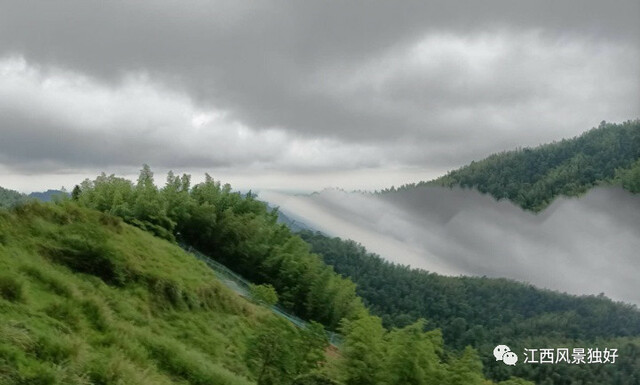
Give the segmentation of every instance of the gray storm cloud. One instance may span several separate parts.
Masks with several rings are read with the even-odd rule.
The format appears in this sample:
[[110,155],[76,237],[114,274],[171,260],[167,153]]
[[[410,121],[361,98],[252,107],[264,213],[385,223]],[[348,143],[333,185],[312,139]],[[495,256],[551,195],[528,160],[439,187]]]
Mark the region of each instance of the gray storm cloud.
[[266,193],[263,198],[276,205],[286,214],[328,234],[357,241],[390,261],[448,275],[470,275],[511,278],[547,288],[578,294],[598,294],[603,292],[611,298],[640,305],[640,258],[640,197],[617,188],[596,188],[580,198],[560,198],[539,215],[527,212],[507,201],[497,201],[474,190],[424,187],[380,196],[329,190],[309,196],[295,196]]
[[[623,0],[611,4],[599,1],[496,1],[463,3],[439,0],[398,2],[198,1],[187,4],[175,1],[104,2],[69,1],[50,2],[0,1],[0,129],[5,135],[0,156],[3,168],[34,172],[43,169],[116,166],[138,167],[142,160],[162,168],[181,167],[320,171],[368,168],[430,167],[442,172],[496,151],[573,136],[604,121],[622,121],[640,116],[640,28],[637,22],[640,6],[637,1]],[[46,146],[63,131],[66,144]],[[29,146],[20,147],[19,133],[29,138]],[[15,62],[23,62],[23,71],[16,70]]]

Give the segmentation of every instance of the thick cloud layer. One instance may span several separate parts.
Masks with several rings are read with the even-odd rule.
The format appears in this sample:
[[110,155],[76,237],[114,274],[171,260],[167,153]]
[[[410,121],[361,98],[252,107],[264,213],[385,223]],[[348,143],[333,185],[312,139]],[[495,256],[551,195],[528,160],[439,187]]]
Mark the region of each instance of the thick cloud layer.
[[[440,0],[397,2],[202,1],[185,3],[174,1],[99,2],[75,1],[50,2],[0,1],[0,161],[2,168],[22,173],[98,170],[119,167],[134,170],[144,161],[158,168],[182,168],[252,172],[255,176],[270,172],[326,173],[362,169],[379,170],[388,177],[394,170],[421,169],[426,178],[496,151],[573,136],[603,121],[618,121],[640,117],[640,26],[640,4],[633,0],[621,0],[611,4],[599,1],[495,1],[462,3]],[[384,181],[369,181],[363,188],[388,186]]]
[[471,275],[512,278],[539,286],[576,294],[598,294],[602,292],[612,298],[640,305],[640,257],[640,196],[615,188],[597,188],[580,198],[559,198],[546,210],[537,215],[524,211],[507,201],[495,201],[492,197],[470,190],[425,187],[379,196],[329,190],[309,196],[265,194],[264,198],[273,204],[278,205],[285,214],[328,234],[358,241],[370,250],[394,262],[449,275]]

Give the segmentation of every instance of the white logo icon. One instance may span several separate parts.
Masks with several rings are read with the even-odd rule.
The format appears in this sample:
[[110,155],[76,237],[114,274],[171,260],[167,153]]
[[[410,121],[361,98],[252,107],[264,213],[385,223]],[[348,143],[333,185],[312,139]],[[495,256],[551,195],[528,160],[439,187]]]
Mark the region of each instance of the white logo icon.
[[516,362],[518,361],[518,357],[516,353],[509,351],[504,354],[502,360],[506,365],[515,366]]
[[504,345],[498,345],[493,349],[493,354],[497,361],[503,361],[506,365],[515,366],[516,362],[518,361],[518,357],[516,353],[512,352],[508,346]]

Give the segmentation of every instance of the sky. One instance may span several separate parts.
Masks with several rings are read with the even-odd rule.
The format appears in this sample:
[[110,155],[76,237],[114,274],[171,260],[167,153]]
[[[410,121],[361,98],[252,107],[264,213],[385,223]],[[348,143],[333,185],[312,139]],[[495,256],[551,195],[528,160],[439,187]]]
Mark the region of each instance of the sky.
[[640,305],[638,250],[640,246],[640,197],[619,188],[596,188],[579,198],[558,198],[539,215],[526,211],[506,200],[499,201],[473,190],[423,186],[390,194],[373,194],[351,193],[333,189],[325,190],[318,194],[294,196],[275,192],[261,194],[291,219],[331,236],[354,240],[373,252],[392,262],[446,275],[465,275],[510,278],[544,288],[581,295],[585,294],[596,295],[602,293],[615,300]]
[[134,177],[144,162],[152,166],[161,184],[165,171],[189,172],[197,182],[205,172],[240,189],[311,192],[326,187],[374,189],[431,179],[490,153],[572,137],[604,121],[617,122],[640,117],[640,4],[637,0],[594,0],[386,1],[166,1],[0,1],[0,185],[26,192],[75,184],[102,171]]

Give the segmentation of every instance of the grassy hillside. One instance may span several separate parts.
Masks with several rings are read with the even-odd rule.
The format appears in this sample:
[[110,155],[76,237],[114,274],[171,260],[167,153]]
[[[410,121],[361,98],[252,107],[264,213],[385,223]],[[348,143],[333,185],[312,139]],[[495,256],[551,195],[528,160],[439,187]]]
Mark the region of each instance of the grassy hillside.
[[[472,163],[430,182],[420,182],[416,186],[425,185],[457,186],[475,188],[484,193],[488,193],[499,199],[509,199],[526,209],[537,211],[544,209],[559,195],[574,196],[582,194],[592,187],[601,184],[618,184],[633,192],[640,192],[640,119],[617,124],[605,123],[575,138],[531,148],[524,148],[492,155],[483,160]],[[399,187],[403,189],[415,187],[416,183]]]
[[220,284],[209,269],[178,247],[122,222],[116,218],[69,204],[59,206],[35,204],[24,205],[12,212],[0,211],[0,384],[249,384],[252,376],[245,359],[248,336],[273,317],[265,310],[249,303]]
[[[494,380],[501,380],[512,374],[534,381],[538,384],[638,384],[640,380],[640,310],[634,306],[613,302],[605,297],[587,296],[580,297],[536,288],[530,285],[508,280],[473,277],[448,277],[391,263],[374,254],[370,254],[359,244],[310,232],[301,232],[301,236],[312,245],[312,251],[322,256],[324,261],[345,277],[352,279],[357,285],[357,291],[373,314],[382,317],[385,327],[402,327],[422,318],[432,321],[430,327],[441,328],[446,346],[460,350],[467,346],[475,348],[483,359],[485,375]],[[513,348],[518,347],[607,346],[621,349],[620,359],[615,366],[521,365],[513,373],[506,372],[503,364],[495,362],[492,350],[499,340]]]

